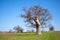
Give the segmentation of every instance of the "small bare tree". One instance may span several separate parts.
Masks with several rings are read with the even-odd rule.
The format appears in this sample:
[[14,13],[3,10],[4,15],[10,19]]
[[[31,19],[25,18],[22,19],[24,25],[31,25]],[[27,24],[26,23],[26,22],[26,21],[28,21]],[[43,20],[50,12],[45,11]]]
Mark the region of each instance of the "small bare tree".
[[11,30],[10,28],[9,33],[12,32],[12,28]]
[[13,29],[17,32],[23,32],[23,28],[18,25],[19,26],[15,26]]
[[26,19],[24,21],[28,23],[26,24],[30,24],[27,26],[35,27],[36,29],[36,34],[39,34],[37,35],[41,34],[41,29],[42,25],[46,25],[47,21],[52,18],[51,17],[51,16],[48,10],[40,6],[36,6],[36,5],[29,8],[30,9],[24,8],[23,7],[23,11],[27,14],[23,14],[20,16]]

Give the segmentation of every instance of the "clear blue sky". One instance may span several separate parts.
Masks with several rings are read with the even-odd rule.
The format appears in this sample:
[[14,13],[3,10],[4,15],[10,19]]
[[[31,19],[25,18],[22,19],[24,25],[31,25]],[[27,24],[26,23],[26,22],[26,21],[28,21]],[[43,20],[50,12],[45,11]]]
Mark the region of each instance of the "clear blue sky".
[[53,18],[51,21],[51,22],[53,25],[55,29],[56,30],[60,30],[60,0],[0,0],[0,31],[8,31],[8,30],[13,28],[14,26],[19,25],[23,27],[25,30],[26,28],[25,24],[22,18],[18,17],[18,15],[22,13],[22,7],[27,6],[25,7],[29,7],[33,5],[39,5],[43,7],[48,9],[51,13]]

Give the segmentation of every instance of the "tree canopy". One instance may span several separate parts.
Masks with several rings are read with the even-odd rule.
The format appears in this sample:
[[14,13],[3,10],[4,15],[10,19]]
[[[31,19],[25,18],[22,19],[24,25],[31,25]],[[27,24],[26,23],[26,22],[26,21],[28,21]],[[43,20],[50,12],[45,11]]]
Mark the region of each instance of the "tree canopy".
[[30,24],[27,26],[36,27],[36,23],[34,21],[36,20],[34,20],[37,16],[40,23],[41,23],[41,27],[46,27],[46,24],[49,22],[47,21],[51,19],[51,15],[49,11],[45,8],[42,7],[38,5],[37,6],[35,5],[29,8],[23,8],[23,11],[27,14],[22,14],[21,17],[25,18],[24,21],[28,23],[26,24]]

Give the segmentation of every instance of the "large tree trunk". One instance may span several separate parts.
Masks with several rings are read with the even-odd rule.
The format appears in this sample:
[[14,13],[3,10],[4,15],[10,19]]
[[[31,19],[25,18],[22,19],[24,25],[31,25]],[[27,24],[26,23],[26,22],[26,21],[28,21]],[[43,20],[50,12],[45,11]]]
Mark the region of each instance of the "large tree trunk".
[[36,26],[36,34],[39,35],[41,34],[41,27],[40,26]]
[[35,20],[34,20],[36,24],[36,34],[39,35],[41,34],[41,24],[38,18],[39,17],[35,17]]

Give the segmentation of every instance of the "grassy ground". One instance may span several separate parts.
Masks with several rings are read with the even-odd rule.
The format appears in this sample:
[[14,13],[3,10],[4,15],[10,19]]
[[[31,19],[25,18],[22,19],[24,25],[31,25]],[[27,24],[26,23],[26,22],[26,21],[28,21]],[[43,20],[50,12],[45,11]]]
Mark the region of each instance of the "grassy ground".
[[0,40],[60,40],[60,32],[45,32],[40,35],[36,35],[35,33],[0,33]]

